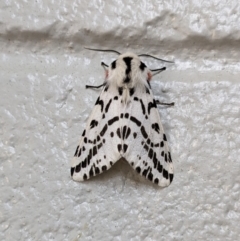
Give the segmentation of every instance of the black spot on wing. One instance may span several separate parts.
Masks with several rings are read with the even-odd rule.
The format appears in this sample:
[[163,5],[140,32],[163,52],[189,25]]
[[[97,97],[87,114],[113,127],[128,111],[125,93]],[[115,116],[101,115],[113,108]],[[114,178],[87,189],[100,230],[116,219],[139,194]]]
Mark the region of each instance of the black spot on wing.
[[83,138],[85,136],[86,130],[84,130],[82,134]]
[[148,153],[149,148],[148,145],[144,144],[146,145],[143,146],[144,148]]
[[139,100],[138,97],[134,97],[134,100],[137,101]]
[[149,137],[148,136],[144,127],[143,125],[141,128],[142,129],[140,129],[142,134],[145,139]]
[[142,175],[146,177],[148,172],[150,169],[150,167],[149,167],[143,171],[142,174]]
[[141,70],[141,71],[145,71],[143,70],[147,67],[146,66],[142,61],[139,67]]
[[98,125],[98,121],[94,120],[92,120],[90,124],[90,129],[91,129],[97,126]]
[[121,132],[119,127],[116,132],[119,138],[121,139]]
[[114,117],[108,121],[108,125],[111,125],[115,122],[119,120],[119,118],[120,117],[116,116]]
[[125,138],[126,130],[127,130],[127,126],[124,126],[123,129],[123,140]]
[[148,156],[151,160],[153,157],[153,149],[150,149],[148,155]]
[[119,87],[118,90],[119,95],[122,95],[123,91],[123,88],[121,87]]
[[166,135],[164,133],[163,135],[163,140],[166,141],[167,141]]
[[116,96],[115,95],[114,100],[118,100],[118,96]]
[[130,88],[129,93],[130,93],[130,97],[131,96],[134,94],[135,90],[134,88]]
[[78,145],[76,150],[74,156],[77,156],[78,151],[79,147],[79,145]]
[[90,163],[91,158],[92,160],[92,149],[90,149],[88,157],[88,166]]
[[123,145],[119,144],[117,146],[119,152],[121,152],[122,148],[122,146]]
[[114,69],[116,68],[116,60],[111,63],[111,68]]
[[124,144],[123,147],[123,152],[125,153],[127,151],[128,145]]
[[157,164],[158,162],[155,151],[153,157],[154,168],[157,168]]
[[81,168],[81,163],[79,163],[75,168],[75,172],[78,172],[76,173],[80,172]]
[[160,129],[159,125],[157,124],[159,123],[156,123],[152,124],[152,129],[153,129],[158,133],[159,133]]
[[93,166],[92,166],[89,172],[89,175],[91,178],[94,174],[93,170]]
[[142,100],[140,100],[142,110],[143,114],[144,116],[145,114],[145,107]]
[[97,147],[95,145],[93,148],[93,155],[94,157],[97,153]]
[[164,169],[163,170],[163,177],[167,179],[168,179],[168,171]]
[[74,170],[76,168],[72,167],[71,168],[70,173],[71,171],[71,176],[73,176]]
[[162,173],[162,169],[164,168],[162,166],[159,161],[158,164],[157,169],[159,173]]
[[174,175],[173,174],[169,174],[170,184],[172,182]]
[[129,114],[127,113],[125,113],[125,118],[128,119],[129,118]]
[[150,171],[147,177],[148,179],[148,180],[152,181],[153,179],[153,175],[151,171]]
[[165,162],[169,161],[168,160],[166,152],[164,156]]
[[85,168],[87,165],[87,156],[82,163],[82,168]]
[[105,132],[106,132],[108,127],[106,123],[105,125],[101,131],[100,134],[102,136],[104,136]]
[[157,106],[155,101],[153,98],[153,102],[149,102],[148,107],[148,113],[150,116],[150,112],[151,108],[157,108]]
[[132,117],[131,115],[130,120],[136,124],[137,126],[141,126],[141,122],[133,116]]
[[124,79],[123,82],[125,83],[129,83],[131,79],[130,80],[130,76],[127,75]]
[[98,174],[100,173],[100,169],[97,167],[95,167],[95,173]]
[[100,97],[99,96],[95,104],[96,105],[100,105],[101,107],[101,112],[102,112],[104,107],[104,103],[101,99],[100,101]]
[[99,150],[102,146],[102,143],[98,144],[98,148]]
[[112,100],[111,98],[106,106],[105,111],[107,113],[109,109],[110,105],[112,101]]
[[134,140],[137,136],[137,133],[135,131],[133,134]]
[[128,126],[127,131],[125,138],[126,140],[128,138],[131,132],[131,130]]
[[141,168],[138,166],[136,169],[136,170],[139,174],[141,172]]
[[108,91],[109,85],[107,85],[104,90],[106,93]]

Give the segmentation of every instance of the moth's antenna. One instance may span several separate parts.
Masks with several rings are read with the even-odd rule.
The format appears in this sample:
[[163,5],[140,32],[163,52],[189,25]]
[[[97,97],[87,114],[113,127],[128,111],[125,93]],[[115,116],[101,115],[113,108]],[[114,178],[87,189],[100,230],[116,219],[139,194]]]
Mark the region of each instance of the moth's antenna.
[[108,52],[118,53],[116,54],[120,55],[122,53],[117,52],[119,51],[108,49],[97,49],[85,47],[83,48],[94,51]]
[[167,67],[162,67],[164,68],[154,69],[149,69],[153,72],[155,72],[155,73],[151,75],[154,76],[167,69],[165,68]]
[[169,63],[175,63],[173,61],[169,61],[159,58],[156,57],[151,55],[145,54],[141,54],[137,56],[139,56],[150,57],[154,59],[158,60]]

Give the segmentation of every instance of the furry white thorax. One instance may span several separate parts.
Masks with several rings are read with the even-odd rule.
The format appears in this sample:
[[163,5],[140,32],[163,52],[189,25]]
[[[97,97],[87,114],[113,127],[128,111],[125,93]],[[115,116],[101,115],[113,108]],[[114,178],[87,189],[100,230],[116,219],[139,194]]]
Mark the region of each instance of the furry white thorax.
[[[124,88],[123,89],[123,94],[122,98],[124,103],[128,103],[129,97],[129,89],[136,87],[140,92],[142,90],[144,93],[145,88],[148,84],[147,83],[148,74],[150,71],[146,66],[142,72],[139,67],[140,67],[141,61],[139,57],[136,54],[129,52],[122,54],[116,59],[115,64],[116,68],[112,68],[112,64],[109,68],[108,71],[108,77],[106,81],[108,85],[116,85],[116,87]],[[128,67],[127,63],[126,65],[126,60],[124,61],[125,58],[131,58],[131,60]],[[127,77],[129,78],[129,82],[124,82],[124,81]],[[130,67],[129,73],[127,74],[126,75],[126,70]]]
[[[146,67],[142,72],[139,68],[141,61],[139,57],[135,54],[130,52],[128,52],[119,56],[116,61],[116,68],[112,69],[110,65],[109,69],[109,73],[107,81],[109,83],[116,83],[117,87],[130,88],[131,88],[137,85],[147,85],[146,81],[148,76],[147,73],[151,71]],[[131,71],[129,74],[131,79],[129,83],[123,83],[123,81],[126,76],[126,72],[127,66],[123,58],[128,57],[132,58],[131,63]]]

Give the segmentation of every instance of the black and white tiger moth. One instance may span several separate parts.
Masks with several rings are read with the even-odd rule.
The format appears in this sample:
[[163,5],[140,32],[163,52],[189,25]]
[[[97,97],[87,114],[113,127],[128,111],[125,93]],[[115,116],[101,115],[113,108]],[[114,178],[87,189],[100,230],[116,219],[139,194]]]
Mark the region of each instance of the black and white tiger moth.
[[[82,181],[108,170],[114,163],[123,158],[140,174],[154,183],[162,187],[168,186],[173,181],[173,165],[166,137],[161,123],[156,100],[154,99],[150,84],[151,79],[155,70],[150,70],[140,59],[138,55],[129,52],[120,55],[116,60],[111,63],[110,67],[103,63],[102,64],[106,72],[106,78],[104,83],[99,86],[88,86],[86,87],[97,88],[103,86],[101,93],[96,102],[91,114],[88,119],[85,130],[84,130],[79,144],[76,149],[71,167],[71,175],[74,181]],[[158,73],[166,68],[161,68]]]

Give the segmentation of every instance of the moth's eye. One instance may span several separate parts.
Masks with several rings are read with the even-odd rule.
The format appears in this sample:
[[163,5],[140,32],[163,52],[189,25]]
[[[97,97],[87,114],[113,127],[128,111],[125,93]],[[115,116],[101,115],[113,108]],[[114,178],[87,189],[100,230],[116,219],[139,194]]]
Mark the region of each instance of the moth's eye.
[[116,67],[116,60],[112,62],[111,67],[113,69],[117,68]]

